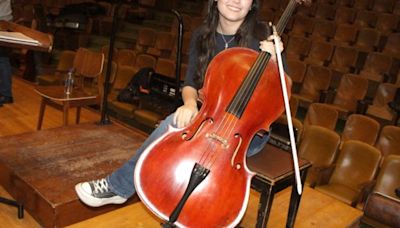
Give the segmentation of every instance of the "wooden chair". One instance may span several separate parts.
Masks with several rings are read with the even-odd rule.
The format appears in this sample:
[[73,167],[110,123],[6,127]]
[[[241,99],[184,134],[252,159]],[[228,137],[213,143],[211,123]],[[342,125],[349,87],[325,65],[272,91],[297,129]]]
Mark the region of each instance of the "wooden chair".
[[61,52],[59,60],[57,66],[55,70],[56,71],[51,74],[47,74],[39,75],[37,76],[38,84],[41,85],[47,85],[62,84],[66,74],[72,67],[73,69],[73,62],[75,57],[76,51],[65,50]]
[[362,142],[354,140],[349,140],[344,143],[331,176],[329,180],[324,180],[320,185],[316,186],[316,190],[331,196],[341,201],[354,207],[360,202],[365,191],[369,189],[376,174],[380,163],[381,155],[379,151],[374,147]]
[[322,127],[313,125],[315,126],[309,126],[303,133],[301,142],[299,148],[299,156],[303,159],[308,160],[312,165],[307,174],[306,183],[313,187],[319,182],[320,176],[324,170],[332,168],[332,166],[336,158],[340,141],[340,137],[335,131]]

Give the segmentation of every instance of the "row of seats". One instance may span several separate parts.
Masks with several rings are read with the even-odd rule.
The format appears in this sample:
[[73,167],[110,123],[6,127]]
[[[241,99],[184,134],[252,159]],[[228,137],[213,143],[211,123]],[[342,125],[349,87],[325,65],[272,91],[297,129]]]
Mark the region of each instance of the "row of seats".
[[[306,183],[320,191],[340,200],[350,205],[355,206],[364,202],[371,190],[380,191],[391,196],[395,196],[394,190],[400,186],[400,179],[398,174],[400,167],[400,154],[393,147],[394,153],[387,155],[382,160],[382,155],[379,149],[368,144],[357,140],[346,140],[340,148],[341,139],[339,135],[334,131],[315,125],[307,127],[303,135],[299,148],[299,156],[311,162],[312,166],[309,171],[307,176]],[[397,135],[397,141],[400,136],[400,128],[393,126],[386,126],[381,133],[381,142],[387,146],[387,140]],[[388,168],[393,163],[397,164],[397,167]],[[400,145],[391,145],[397,147]]]

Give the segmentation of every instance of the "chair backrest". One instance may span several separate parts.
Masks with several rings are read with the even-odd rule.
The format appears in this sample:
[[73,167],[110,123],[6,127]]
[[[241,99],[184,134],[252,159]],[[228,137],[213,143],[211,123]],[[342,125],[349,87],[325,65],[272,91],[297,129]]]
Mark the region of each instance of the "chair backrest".
[[314,24],[314,20],[312,18],[305,16],[301,15],[297,15],[296,17],[295,15],[293,26],[290,32],[291,35],[297,35],[304,36],[312,33]]
[[65,50],[61,53],[57,66],[56,70],[59,72],[66,72],[72,68],[73,66],[74,60],[76,53],[75,51]]
[[102,93],[97,89],[100,87],[94,87],[97,81],[101,75],[103,71],[104,61],[104,54],[100,52],[96,52],[83,48],[79,48],[75,57],[74,62],[75,75],[79,78],[79,85],[85,90],[91,93],[95,92],[98,93]]
[[388,35],[394,32],[399,24],[400,18],[399,16],[391,13],[381,13],[378,15],[378,19],[376,25],[376,29],[382,33],[383,34]]
[[309,51],[311,44],[311,40],[304,37],[298,36],[290,36],[286,49],[286,52],[287,58],[301,59],[302,57],[307,55]]
[[382,13],[391,13],[393,11],[396,1],[397,0],[375,0],[373,5],[372,8],[374,11]]
[[353,9],[354,8],[340,6],[339,8],[338,6],[335,17],[335,22],[338,23],[343,23],[352,24],[354,21],[356,14],[357,10]]
[[334,50],[334,46],[331,44],[327,42],[325,42],[313,41],[309,52],[305,60],[308,64],[320,65],[321,66],[323,65],[331,59]]
[[157,61],[155,57],[147,54],[139,54],[136,59],[136,63],[135,65],[138,70],[142,68],[149,67],[154,69]]
[[137,52],[141,53],[145,53],[149,47],[153,47],[155,43],[156,37],[156,33],[154,29],[148,28],[140,28],[138,32],[138,38],[136,42],[136,48]]
[[377,16],[378,16],[376,12],[369,11],[365,10],[360,10],[362,11],[358,11],[354,23],[357,27],[363,28],[370,27],[375,27],[376,22],[377,20]]
[[392,65],[392,57],[383,54],[378,52],[370,52],[367,57],[364,65],[362,71],[361,69],[360,74],[373,74],[380,75],[383,80],[383,75],[389,73],[390,69]]
[[349,45],[353,43],[355,41],[357,33],[357,27],[353,26],[354,25],[342,24],[338,24],[336,28],[335,34],[333,38],[333,42],[338,45]]
[[320,103],[312,103],[309,107],[303,122],[305,128],[309,125],[315,125],[327,128],[331,130],[335,129],[338,118],[338,111],[334,108],[326,104]]
[[289,59],[288,58],[287,63],[289,70],[289,74],[292,80],[292,82],[301,84],[303,81],[306,70],[306,64],[302,61],[294,59]]
[[383,53],[391,55],[393,57],[398,57],[400,54],[400,45],[398,45],[400,41],[400,33],[391,33],[393,34],[389,35],[386,44],[384,45],[384,49],[382,51]]
[[397,126],[387,125],[383,127],[376,144],[375,147],[379,150],[380,150],[383,156],[387,156],[392,154],[396,155],[400,155],[400,127]]
[[368,87],[368,79],[360,77],[361,76],[349,74],[342,75],[342,77],[334,99],[333,104],[352,112],[356,112],[357,102],[359,100],[363,100],[366,95]]
[[125,88],[128,84],[132,78],[135,74],[136,73],[136,69],[134,67],[123,65],[121,65],[117,67],[116,78],[113,85],[113,89],[116,90],[121,90]]
[[318,3],[317,6],[317,8],[315,12],[315,18],[319,19],[328,20],[333,20],[335,16],[336,10],[336,6],[329,4]]
[[359,32],[354,46],[359,50],[361,51],[370,52],[376,50],[379,42],[380,40],[380,33],[378,30],[370,28],[361,28]]
[[390,83],[381,83],[378,87],[376,94],[373,101],[373,105],[376,106],[387,106],[389,102],[393,100],[395,96],[396,91],[398,87],[398,86],[395,85]]
[[120,65],[133,66],[131,67],[135,66],[136,60],[136,54],[133,50],[129,49],[119,49],[118,53],[117,64]]
[[329,181],[330,184],[340,184],[346,186],[351,189],[358,191],[361,189],[362,185],[368,182],[373,180],[375,176],[380,163],[381,155],[379,151],[374,147],[362,142],[354,140],[349,140],[344,143],[338,158],[336,162],[336,166]]
[[158,58],[157,63],[155,69],[156,73],[158,73],[173,79],[175,79],[175,63],[174,61],[170,59]]
[[307,71],[299,94],[303,97],[307,98],[313,102],[319,102],[320,97],[321,95],[321,91],[325,91],[328,90],[331,81],[332,73],[329,68],[318,66],[309,65],[307,69]]
[[317,20],[314,25],[314,29],[311,35],[312,40],[315,41],[315,40],[326,41],[330,39],[334,36],[336,28],[336,23],[332,21],[324,20]]
[[304,132],[302,138],[299,149],[299,156],[304,159],[309,160],[314,167],[326,167],[330,166],[334,162],[340,141],[340,136],[336,132],[323,127],[317,126],[309,126]]
[[357,140],[361,141],[370,145],[374,145],[376,141],[380,128],[380,124],[375,120],[367,116],[359,114],[351,114],[346,121],[346,123],[341,137],[343,142],[350,140]]
[[400,155],[389,155],[389,156],[385,158],[382,166],[379,172],[374,190],[376,192],[382,193],[389,196],[396,198],[395,189],[400,187]]
[[336,46],[333,56],[332,55],[332,60],[329,67],[333,69],[342,73],[347,73],[351,72],[352,68],[354,68],[356,64],[358,57],[358,52],[355,48],[349,47]]

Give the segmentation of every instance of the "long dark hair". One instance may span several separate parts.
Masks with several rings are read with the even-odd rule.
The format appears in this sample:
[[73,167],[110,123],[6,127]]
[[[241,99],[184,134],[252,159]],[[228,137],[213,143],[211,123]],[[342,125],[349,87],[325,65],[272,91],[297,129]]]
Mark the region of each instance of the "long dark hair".
[[[195,81],[201,85],[204,79],[205,73],[208,65],[214,55],[216,45],[215,40],[216,31],[219,21],[219,12],[217,8],[217,1],[213,0],[209,0],[208,5],[208,13],[200,29],[198,38],[197,42],[197,50],[199,55],[197,66],[198,66],[197,70],[195,74]],[[243,22],[235,35],[235,39],[238,45],[242,47],[247,47],[250,43],[252,38],[263,39],[267,37],[262,37],[265,33],[265,26],[262,26],[257,20],[257,16],[260,6],[260,0],[253,0],[252,4],[251,9],[246,16]]]

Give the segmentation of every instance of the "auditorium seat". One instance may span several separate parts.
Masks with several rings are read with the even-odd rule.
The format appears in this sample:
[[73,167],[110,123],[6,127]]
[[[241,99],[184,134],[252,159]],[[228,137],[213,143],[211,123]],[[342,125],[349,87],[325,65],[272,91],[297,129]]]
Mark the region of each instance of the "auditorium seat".
[[389,13],[393,12],[394,7],[397,0],[375,0],[372,7],[372,10],[376,12],[383,13]]
[[293,84],[292,87],[292,91],[295,93],[297,93],[300,87],[303,82],[304,77],[306,70],[307,67],[305,63],[301,61],[296,59],[292,59],[288,58],[286,62],[287,64],[288,70],[289,75],[292,80]]
[[361,201],[363,195],[369,188],[377,172],[381,157],[380,152],[374,147],[362,142],[354,140],[349,140],[344,143],[331,176],[329,180],[326,179],[321,181],[321,185],[316,186],[316,190],[333,197],[341,201],[354,207]]
[[345,46],[353,45],[354,42],[356,38],[358,30],[354,25],[343,24],[339,24],[336,28],[335,34],[331,42],[336,45]]
[[293,93],[292,96],[296,97],[299,101],[299,105],[302,107],[308,107],[312,103],[323,101],[323,97],[329,88],[331,79],[331,73],[330,69],[325,67],[312,65],[309,65],[306,72],[304,79],[299,92],[297,93]]
[[316,9],[317,4],[312,4],[308,5],[302,4],[303,5],[299,5],[296,9],[295,15],[301,15],[309,17],[314,17]]
[[354,9],[361,10],[370,10],[372,6],[372,0],[354,0],[352,6]]
[[160,31],[156,33],[156,38],[155,42],[154,47],[149,47],[146,53],[157,57],[165,58],[169,58],[171,57],[171,53],[174,45],[175,40],[175,36],[170,32],[164,32]]
[[376,24],[378,15],[376,12],[369,11],[363,10],[357,13],[354,23],[354,25],[360,28],[364,28],[369,27],[374,28]]
[[380,39],[380,33],[378,30],[370,28],[361,28],[358,33],[354,46],[357,50],[364,52],[370,52],[375,51],[377,50]]
[[151,28],[141,27],[138,32],[138,36],[136,42],[135,50],[139,53],[146,53],[148,48],[153,47],[155,43],[156,38],[156,34],[155,30]]
[[310,36],[313,42],[314,41],[318,40],[323,41],[328,41],[330,40],[334,37],[336,29],[336,23],[332,21],[324,20],[317,20],[316,22],[315,20],[314,28],[311,35]]
[[400,187],[400,156],[390,155],[392,156],[387,157],[384,162],[377,178],[377,181],[372,193],[369,197],[364,207],[364,213],[361,219],[361,227],[400,227],[400,200],[399,196],[395,194],[395,190]]
[[336,11],[335,18],[334,22],[335,21],[338,24],[352,24],[354,21],[357,11],[358,10],[349,7],[339,6]]
[[155,57],[147,54],[138,54],[136,58],[136,62],[135,67],[137,71],[142,68],[149,67],[154,69],[156,65],[157,61]]
[[349,74],[344,74],[341,79],[339,86],[336,91],[334,97],[333,101],[330,105],[339,111],[339,118],[346,119],[349,114],[356,112],[358,101],[364,100],[367,92],[368,84],[368,80],[357,75]]
[[387,40],[386,44],[385,44],[382,52],[391,56],[397,58],[400,56],[400,44],[399,46],[400,40],[400,33],[394,33],[390,35],[389,35]]
[[291,30],[290,31],[290,35],[305,36],[307,36],[312,33],[314,25],[314,21],[313,18],[301,15],[296,15],[294,19],[294,22]]
[[65,50],[61,52],[55,71],[55,72],[43,74],[37,76],[37,80],[39,85],[47,85],[62,84],[67,72],[73,67],[73,64],[76,52],[68,50]]
[[351,73],[355,71],[356,66],[359,52],[354,48],[350,47],[346,47],[336,46],[333,54],[332,59],[328,66],[330,68],[335,71],[342,73]]
[[383,127],[375,146],[380,152],[381,152],[382,156],[386,157],[390,155],[400,155],[400,149],[399,151],[400,145],[400,127],[391,125],[387,125]]
[[317,8],[315,12],[314,17],[318,20],[333,20],[335,17],[336,10],[335,6],[334,6],[330,4],[326,4],[317,2]]
[[375,120],[367,116],[359,114],[351,114],[346,121],[343,131],[341,134],[341,144],[349,140],[356,140],[361,141],[370,145],[374,145],[378,136],[380,128],[380,124]]
[[118,101],[117,98],[118,94],[126,87],[134,75],[135,75],[136,71],[134,67],[123,65],[121,65],[117,67],[116,78],[114,82],[110,93],[108,97],[110,109],[114,110],[117,114],[118,115],[125,116],[123,117],[133,118],[133,110],[137,108],[137,104],[131,103],[133,104]]
[[118,52],[117,64],[121,66],[135,66],[136,60],[136,53],[131,49],[119,49]]
[[379,52],[369,52],[363,67],[360,71],[359,75],[365,75],[366,78],[379,82],[391,81],[390,80],[389,75],[388,75],[392,66],[392,57],[386,55]]
[[[108,45],[104,45],[103,47],[102,45],[101,52],[104,54],[105,60],[108,60],[109,50],[110,46]],[[117,59],[118,55],[118,49],[114,47],[113,50],[113,61],[115,61]]]
[[173,79],[175,79],[175,63],[174,61],[170,59],[158,58],[157,61],[155,69],[155,72]]
[[337,110],[336,110],[330,106],[322,103],[312,103],[309,107],[307,111],[306,115],[303,121],[305,132],[308,126],[318,126],[326,128],[331,130],[335,130],[338,118],[338,114]]
[[389,13],[380,13],[378,16],[377,22],[376,25],[376,29],[384,35],[387,36],[395,32],[399,29],[400,16],[398,15],[393,14]]
[[390,83],[381,83],[378,88],[375,96],[374,97],[372,104],[367,106],[365,109],[365,115],[369,116],[375,119],[379,122],[384,125],[389,124],[393,124],[393,123],[395,119],[396,115],[389,106],[388,103],[392,101],[393,101],[398,86],[395,85]]
[[289,59],[293,59],[302,60],[308,54],[311,44],[311,40],[304,37],[296,36],[290,36],[288,42],[288,44],[286,48],[286,57]]
[[397,1],[395,4],[393,11],[393,14],[398,15],[400,15],[400,1]]
[[309,126],[303,133],[301,142],[299,148],[299,157],[303,159],[307,160],[313,165],[308,171],[306,179],[306,183],[313,187],[318,183],[324,170],[332,168],[337,154],[338,148],[340,142],[340,138],[338,134],[334,131],[323,127],[317,126]]
[[327,65],[331,58],[333,54],[334,50],[334,46],[331,44],[327,42],[313,41],[310,48],[308,55],[304,58],[304,62],[308,64],[318,65],[320,66]]

